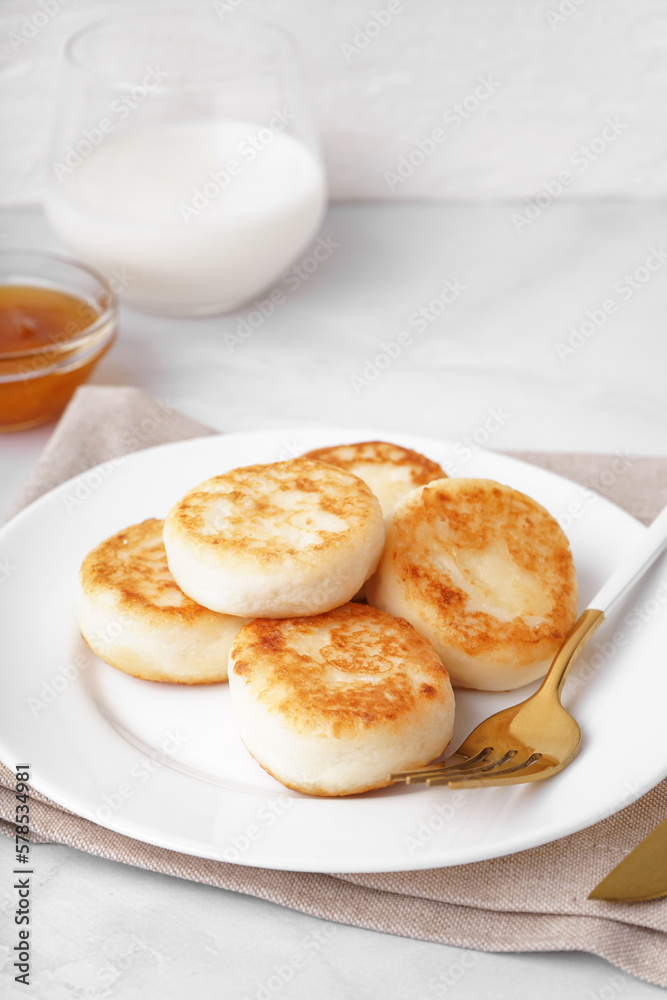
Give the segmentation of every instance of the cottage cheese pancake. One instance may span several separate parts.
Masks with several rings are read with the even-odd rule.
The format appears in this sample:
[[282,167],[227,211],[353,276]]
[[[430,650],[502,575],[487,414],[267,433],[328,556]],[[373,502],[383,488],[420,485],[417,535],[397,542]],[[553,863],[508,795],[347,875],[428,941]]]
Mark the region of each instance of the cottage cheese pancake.
[[162,537],[164,521],[151,519],[121,531],[96,547],[82,563],[77,601],[77,617],[83,637],[93,651],[109,664],[138,678],[187,684],[199,684],[226,680],[230,645],[238,630],[249,620],[215,613],[198,605],[180,590],[169,570]]
[[[332,464],[356,475],[368,485],[380,502],[384,519],[388,517],[397,502],[414,489],[429,482],[446,476],[444,470],[436,463],[417,452],[392,443],[380,441],[371,441],[320,448],[307,452],[307,457]],[[366,596],[365,585],[355,595],[354,600],[364,600]]]
[[454,686],[491,690],[512,690],[544,675],[554,655],[576,619],[577,589],[575,570],[568,542],[556,520],[538,503],[518,491],[489,480],[451,478],[429,484],[412,493],[397,505],[387,527],[387,543],[377,572],[366,586],[369,603],[410,621],[420,633],[430,639],[450,673]]
[[397,502],[413,489],[439,478],[445,478],[446,474],[439,465],[417,452],[392,443],[380,441],[372,441],[321,448],[308,452],[306,457],[332,464],[359,476],[379,499],[385,518],[389,515]]
[[251,621],[237,635],[230,654],[230,687],[236,720],[246,748],[267,771],[288,787],[313,795],[339,796],[390,785],[388,775],[394,770],[425,765],[442,754],[452,736],[455,703],[448,674],[430,643],[416,632],[409,623],[367,606],[348,604],[327,613],[311,617]]
[[211,610],[237,615],[273,618],[317,614],[347,602],[377,566],[385,537],[380,504],[366,484],[348,472],[304,457],[284,462],[240,468],[208,480],[188,492],[170,511],[165,523],[164,538],[171,571],[184,592]]

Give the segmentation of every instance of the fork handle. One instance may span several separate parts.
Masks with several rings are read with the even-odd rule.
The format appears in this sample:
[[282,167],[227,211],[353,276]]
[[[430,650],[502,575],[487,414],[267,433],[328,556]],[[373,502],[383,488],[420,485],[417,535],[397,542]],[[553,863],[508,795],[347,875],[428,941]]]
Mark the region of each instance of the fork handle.
[[622,561],[587,607],[602,611],[606,617],[638,581],[667,546],[667,508],[666,506],[649,527],[640,541]]
[[556,692],[559,698],[566,679],[578,655],[598,627],[667,547],[667,506],[651,524],[639,543],[622,561],[585,610],[558,651],[540,688],[534,697],[547,697]]
[[581,615],[557,652],[539,689],[532,697],[540,700],[544,698],[550,699],[555,695],[560,699],[561,691],[575,661],[580,652],[596,630],[605,619],[604,613],[598,609],[588,608]]

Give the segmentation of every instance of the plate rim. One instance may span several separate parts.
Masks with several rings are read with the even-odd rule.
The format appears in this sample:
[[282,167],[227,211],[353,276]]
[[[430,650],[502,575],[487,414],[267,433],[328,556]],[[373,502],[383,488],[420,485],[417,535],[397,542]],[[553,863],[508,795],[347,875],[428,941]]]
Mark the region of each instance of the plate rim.
[[[607,810],[598,810],[593,818],[569,824],[566,829],[554,835],[550,829],[541,833],[532,829],[525,839],[512,836],[513,843],[499,848],[496,841],[486,847],[477,844],[472,858],[462,858],[460,849],[455,860],[443,859],[435,865],[432,857],[411,857],[409,867],[405,866],[406,857],[399,863],[368,866],[367,861],[356,865],[347,860],[343,863],[305,863],[296,868],[293,863],[277,857],[256,859],[251,856],[240,858],[233,863],[252,868],[342,874],[412,871],[474,863],[507,856],[550,843],[589,827],[626,807],[656,786],[663,776],[628,795],[622,802],[612,802]],[[343,427],[331,424],[296,425],[268,429],[207,433],[171,442],[165,442],[119,456],[122,460],[166,452],[228,440],[262,440],[299,434],[307,436],[334,435],[342,441],[387,440],[417,444],[433,443],[440,448],[453,448],[457,443],[429,435],[379,430],[375,428]],[[43,787],[39,782],[31,785],[36,791],[79,816],[115,833],[162,849],[228,863],[214,850],[208,853],[183,846],[176,846],[168,833],[150,833],[134,820],[117,813],[107,822],[102,822],[77,804],[73,807],[71,803],[77,796],[54,796],[53,788]],[[52,502],[54,495],[65,492],[83,476],[99,469],[118,459],[106,459],[58,484],[37,498],[11,518],[0,529],[0,542],[27,518],[39,516],[40,508]],[[501,450],[478,448],[474,453],[482,457],[489,455],[509,463],[535,470],[545,479],[581,488],[578,482],[542,466]],[[638,518],[601,494],[595,494],[603,503],[644,531],[648,530]],[[11,771],[11,752],[0,731],[0,757]]]

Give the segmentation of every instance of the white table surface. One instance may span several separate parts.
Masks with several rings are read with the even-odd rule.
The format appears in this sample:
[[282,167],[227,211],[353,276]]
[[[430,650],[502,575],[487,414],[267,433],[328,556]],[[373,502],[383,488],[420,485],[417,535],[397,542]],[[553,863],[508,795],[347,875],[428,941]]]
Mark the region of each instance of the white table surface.
[[[667,251],[667,206],[650,203],[588,203],[554,204],[518,236],[511,220],[516,205],[465,205],[337,206],[331,210],[320,233],[335,249],[305,281],[279,284],[287,299],[241,344],[234,344],[240,323],[252,310],[206,320],[168,320],[125,310],[118,343],[96,371],[94,382],[137,385],[182,412],[220,429],[235,430],[330,424],[420,433],[491,448],[598,451],[613,454],[667,454]],[[260,900],[127,867],[56,845],[34,846],[32,997],[36,1000],[178,1000],[187,994],[204,998],[372,998],[418,1000],[446,995],[467,998],[656,997],[664,991],[619,972],[601,959],[582,954],[485,954],[330,924]],[[0,437],[0,519],[6,516],[54,427]],[[27,995],[14,981],[10,841],[0,837],[0,994],[12,998]],[[58,247],[39,212],[22,210],[1,215],[2,245]],[[354,386],[351,379],[406,328],[413,339],[377,378]],[[409,316],[439,296],[447,280],[466,289],[420,332]],[[571,354],[559,358],[559,347],[611,298],[617,310]],[[295,958],[294,976],[277,988],[279,970]],[[641,270],[649,255],[656,270]]]

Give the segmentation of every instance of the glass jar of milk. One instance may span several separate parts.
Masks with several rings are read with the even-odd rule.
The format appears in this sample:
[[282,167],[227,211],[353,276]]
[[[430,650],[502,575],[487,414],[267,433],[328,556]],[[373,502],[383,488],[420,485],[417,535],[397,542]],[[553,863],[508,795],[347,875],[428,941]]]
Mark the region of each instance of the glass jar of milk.
[[326,205],[325,174],[297,69],[294,41],[279,27],[247,18],[233,7],[220,13],[212,3],[206,11],[198,8],[112,17],[87,27],[69,40],[49,161],[47,213],[59,237],[77,256],[99,269],[127,302],[147,311],[175,315],[207,315],[232,310],[249,301],[277,279],[309,243],[319,228]]

